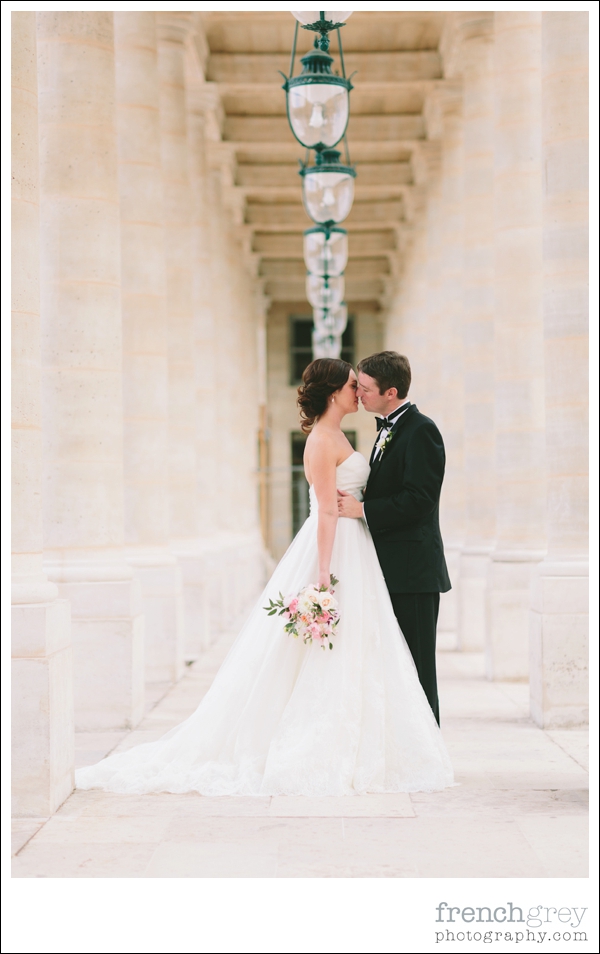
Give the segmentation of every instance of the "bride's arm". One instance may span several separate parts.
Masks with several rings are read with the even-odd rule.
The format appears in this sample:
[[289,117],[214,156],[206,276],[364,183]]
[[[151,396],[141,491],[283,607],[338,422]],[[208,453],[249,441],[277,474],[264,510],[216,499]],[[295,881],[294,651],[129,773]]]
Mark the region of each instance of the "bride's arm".
[[336,530],[338,515],[336,481],[336,451],[329,441],[315,441],[311,449],[310,470],[314,488],[318,503],[318,524],[317,539],[319,568],[317,586],[329,586],[330,580],[330,562]]

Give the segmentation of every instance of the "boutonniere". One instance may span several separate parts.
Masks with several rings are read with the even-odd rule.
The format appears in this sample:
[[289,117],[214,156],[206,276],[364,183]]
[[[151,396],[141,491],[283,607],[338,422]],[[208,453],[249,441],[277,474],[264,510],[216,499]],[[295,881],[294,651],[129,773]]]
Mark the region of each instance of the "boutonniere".
[[378,442],[378,452],[380,457],[382,457],[387,447],[392,440],[394,435],[394,431],[390,430],[383,439]]

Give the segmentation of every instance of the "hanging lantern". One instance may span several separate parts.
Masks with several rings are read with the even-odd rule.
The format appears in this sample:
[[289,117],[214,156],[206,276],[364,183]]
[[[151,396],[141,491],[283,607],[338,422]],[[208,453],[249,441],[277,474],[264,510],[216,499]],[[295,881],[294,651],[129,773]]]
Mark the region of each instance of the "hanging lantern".
[[336,309],[341,303],[344,297],[345,289],[345,284],[343,276],[335,277],[322,277],[309,274],[306,279],[306,293],[309,301],[313,308],[318,308],[332,310]]
[[304,70],[299,76],[288,79],[284,74],[288,120],[294,136],[306,148],[313,148],[318,150],[335,146],[344,137],[349,117],[349,91],[353,88],[349,79],[332,74],[331,67],[333,59],[329,54],[314,48],[310,53],[301,58]]
[[312,342],[313,358],[340,358],[342,346],[341,336],[337,336],[321,333],[315,329],[313,332]]
[[349,92],[353,88],[350,79],[346,79],[342,48],[340,40],[340,56],[342,76],[332,73],[333,58],[329,54],[329,44],[328,33],[334,29],[339,30],[350,13],[306,13],[301,12],[293,14],[303,25],[303,29],[311,30],[320,34],[320,38],[316,36],[314,47],[310,52],[301,58],[303,69],[300,75],[293,77],[297,30],[297,23],[290,67],[290,78],[283,74],[288,120],[294,136],[304,147],[319,150],[335,146],[344,137],[349,117]]
[[[297,20],[288,78],[283,73],[288,119],[295,137],[306,149],[315,149],[315,165],[308,167],[302,163],[303,200],[306,211],[318,227],[307,230],[304,236],[304,256],[307,269],[306,294],[314,310],[313,357],[339,357],[341,350],[341,337],[347,325],[347,307],[342,304],[345,288],[343,273],[348,259],[347,232],[336,226],[348,216],[353,204],[355,169],[351,166],[346,143],[346,165],[340,163],[340,152],[332,148],[345,137],[349,114],[349,93],[352,88],[351,79],[346,77],[340,30],[350,15],[351,11],[328,11],[314,12],[296,11],[292,13]],[[301,59],[303,70],[298,77],[293,76],[299,24],[316,34],[313,50]],[[337,30],[342,77],[332,72],[333,59],[329,54],[329,33]]]
[[334,11],[319,12],[297,11],[291,11],[293,15],[305,29],[316,30],[319,32],[329,32],[343,25],[346,20],[350,17],[352,12]]
[[355,170],[350,166],[342,165],[339,161],[340,153],[336,150],[328,149],[317,153],[315,166],[304,166],[299,173],[303,178],[303,199],[306,211],[316,223],[329,226],[342,222],[348,215],[353,204]]
[[347,326],[347,306],[343,303],[336,309],[331,310],[315,308],[313,312],[313,316],[315,328],[319,333],[329,335],[342,336]]
[[304,260],[308,271],[316,275],[340,276],[346,267],[348,256],[348,242],[346,230],[338,227],[328,228],[321,226],[304,231]]

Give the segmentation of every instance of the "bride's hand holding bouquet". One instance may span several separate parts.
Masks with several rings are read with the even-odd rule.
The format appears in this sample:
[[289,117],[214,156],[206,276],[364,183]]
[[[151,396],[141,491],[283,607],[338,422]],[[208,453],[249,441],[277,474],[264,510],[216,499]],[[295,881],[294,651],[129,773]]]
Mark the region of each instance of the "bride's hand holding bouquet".
[[333,588],[340,582],[331,574],[326,584],[324,584],[319,573],[319,585],[310,584],[297,594],[285,597],[280,592],[278,601],[269,600],[269,605],[264,608],[269,615],[279,615],[285,618],[284,631],[296,638],[302,638],[305,645],[314,642],[325,648],[333,649],[332,637],[340,618]]

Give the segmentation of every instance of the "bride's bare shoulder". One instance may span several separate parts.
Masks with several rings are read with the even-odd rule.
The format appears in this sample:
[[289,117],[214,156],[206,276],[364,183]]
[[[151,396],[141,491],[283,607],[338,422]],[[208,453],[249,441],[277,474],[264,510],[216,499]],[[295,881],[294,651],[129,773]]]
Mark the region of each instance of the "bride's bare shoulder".
[[304,462],[305,474],[309,483],[313,483],[318,474],[326,474],[330,471],[334,472],[339,454],[339,447],[334,435],[329,431],[316,428],[309,435],[306,442],[304,456]]
[[336,458],[338,453],[339,442],[336,435],[331,433],[331,431],[319,430],[315,428],[308,436],[305,447],[305,457],[324,459],[331,458]]

